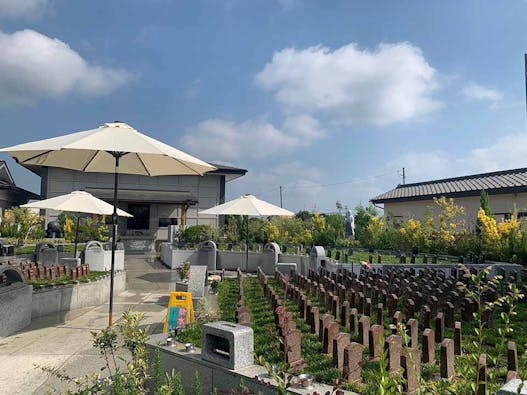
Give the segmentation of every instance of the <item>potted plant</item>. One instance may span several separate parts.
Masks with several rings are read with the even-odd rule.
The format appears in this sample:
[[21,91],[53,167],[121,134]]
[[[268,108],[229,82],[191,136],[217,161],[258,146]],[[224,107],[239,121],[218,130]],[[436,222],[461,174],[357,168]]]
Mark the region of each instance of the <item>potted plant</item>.
[[176,269],[179,275],[181,281],[186,282],[187,282],[190,274],[190,264],[189,262],[185,262],[176,268]]
[[211,293],[215,295],[218,293],[218,289],[219,283],[221,280],[221,276],[219,275],[213,274],[215,275],[210,275],[208,279],[209,280],[210,292]]

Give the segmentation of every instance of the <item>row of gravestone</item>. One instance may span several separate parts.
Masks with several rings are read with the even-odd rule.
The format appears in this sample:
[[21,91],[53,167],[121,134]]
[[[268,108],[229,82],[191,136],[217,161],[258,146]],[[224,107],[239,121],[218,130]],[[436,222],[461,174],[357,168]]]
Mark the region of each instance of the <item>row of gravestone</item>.
[[85,264],[75,267],[70,267],[67,265],[55,265],[45,266],[41,263],[34,263],[29,261],[21,263],[8,261],[3,263],[9,265],[19,268],[23,275],[26,281],[35,282],[33,281],[46,279],[52,281],[61,278],[69,278],[74,281],[79,280],[87,276],[90,272],[89,265]]
[[288,311],[285,306],[269,284],[266,276],[262,269],[258,266],[257,274],[261,285],[264,291],[264,295],[270,300],[273,307],[275,327],[281,340],[280,343],[282,351],[285,356],[285,362],[289,365],[292,372],[297,372],[303,369],[307,365],[302,357],[301,350],[302,338],[300,330],[297,329],[292,313]]
[[[310,272],[307,282],[311,289],[315,289],[319,282],[333,292],[337,292],[342,297],[347,290],[349,290],[351,307],[358,307],[361,313],[371,314],[371,306],[381,302],[387,306],[391,316],[401,300],[405,300],[405,309],[409,318],[413,318],[413,314],[421,309],[429,310],[434,317],[440,309],[444,309],[447,321],[452,325],[452,311],[461,309],[463,321],[472,321],[472,314],[477,307],[477,303],[462,292],[455,283],[459,281],[468,282],[462,271],[453,271],[455,277],[447,277],[444,272],[427,269],[420,271],[418,275],[410,269],[393,269],[388,270],[364,272],[357,278],[355,274],[337,273],[331,273],[331,277]],[[483,302],[494,302],[501,292],[508,290],[508,285],[515,281],[515,277],[511,276],[509,282],[501,289],[490,283],[490,289],[483,294]],[[491,314],[487,319],[492,324]]]
[[[378,303],[377,308],[377,324],[369,328],[370,324],[371,308],[363,306],[371,306],[371,301],[363,296],[359,290],[358,297],[364,300],[357,302],[351,289],[349,293],[349,300],[345,300],[339,309],[339,296],[333,295],[331,291],[325,292],[323,285],[318,286],[309,279],[301,275],[292,273],[293,281],[311,292],[315,290],[315,295],[326,308],[335,318],[340,312],[340,321],[343,326],[348,325],[353,334],[358,329],[362,345],[369,347],[370,357],[375,358],[379,352],[379,348],[374,349],[384,331],[383,322],[383,303]],[[455,322],[455,337],[453,341],[443,337],[446,314],[449,322],[453,322],[453,303],[446,302],[446,313],[437,312],[434,321],[436,331],[430,328],[430,307],[424,306],[423,355],[424,362],[433,362],[435,358],[435,348],[434,341],[442,344],[442,374],[449,376],[453,368],[451,353],[459,354],[461,350],[461,322]],[[410,334],[410,348],[417,349],[417,337],[418,325],[412,313],[407,322],[407,327]],[[335,290],[339,290],[340,295],[345,288],[340,284],[334,283],[334,278],[315,276],[311,272],[310,275]],[[397,306],[397,295],[389,294],[389,315]],[[301,297],[299,304],[300,315],[306,314],[305,309],[309,303],[305,297]],[[395,311],[392,318],[395,327],[401,323],[402,315],[401,311]],[[517,370],[517,364],[512,363],[508,365],[512,378]],[[357,304],[362,310],[362,316],[358,321],[359,311],[355,306],[350,309],[350,303]],[[284,290],[290,287],[289,283],[284,281]],[[469,302],[469,307],[464,309],[471,311],[472,307]],[[510,349],[515,349],[515,345],[511,342]],[[308,314],[308,319],[313,314],[311,310]],[[299,291],[293,291],[292,295],[298,294]],[[470,314],[462,314],[465,318]],[[509,356],[509,361],[515,359]],[[362,288],[363,291],[368,292],[366,289]],[[311,320],[317,320],[313,316]],[[394,344],[398,343],[397,339]]]
[[[350,334],[342,332],[335,336],[340,327],[335,321],[336,316],[329,314],[322,315],[319,319],[319,324],[317,329],[318,307],[311,307],[307,320],[314,332],[318,332],[325,352],[329,352],[327,345],[333,340],[333,359],[336,366],[345,372],[348,381],[355,381],[360,380],[360,367],[362,363],[362,347],[368,348],[371,361],[378,360],[383,349],[387,352],[388,367],[391,373],[401,373],[405,376],[408,393],[412,393],[418,389],[421,361],[421,352],[418,347],[417,334],[418,325],[415,319],[409,320],[408,325],[412,334],[410,343],[407,347],[403,347],[402,340],[398,330],[394,330],[392,334],[385,338],[383,324],[370,325],[370,317],[364,315],[357,321],[357,309],[353,307],[350,332],[355,335],[359,335],[359,343],[349,343]],[[442,349],[441,366],[442,377],[452,377],[454,373],[453,368],[453,361],[454,345],[452,339],[442,339],[441,344]],[[435,342],[436,338],[432,329],[426,328],[423,338],[429,352],[423,352],[426,358],[424,362],[435,363]],[[300,292],[300,300],[299,307],[301,317],[303,307],[310,304]],[[394,316],[394,329],[400,325],[401,313],[397,310]],[[282,277],[281,281],[285,291],[290,287],[288,279]],[[332,296],[333,311],[339,311],[334,302],[339,300],[337,296]],[[299,292],[293,288],[291,294],[294,298]],[[340,317],[342,325],[345,320],[346,312]],[[350,349],[355,350],[355,354],[349,354]],[[343,312],[348,305],[345,300]],[[354,365],[350,366],[350,357]],[[349,371],[355,372],[350,376]]]
[[[433,254],[425,254],[427,253],[421,255],[422,263],[426,264],[430,262],[436,264],[438,260],[449,261],[456,261],[459,263],[470,264],[468,263],[479,264],[484,264],[486,260],[485,254],[480,256],[470,253],[466,256],[449,256]],[[418,252],[415,248],[412,252],[407,254],[401,251],[385,251],[385,254],[394,255],[399,259],[399,263],[407,263],[407,258],[410,258],[410,263],[416,263],[419,256]],[[340,250],[333,251],[328,248],[326,254],[327,258],[332,258],[339,262],[343,258],[344,262],[348,262],[349,257],[353,255],[354,251],[351,247],[345,253]],[[368,249],[369,257],[369,263],[373,263],[374,257],[374,249]],[[382,263],[382,255],[377,253],[377,263]]]

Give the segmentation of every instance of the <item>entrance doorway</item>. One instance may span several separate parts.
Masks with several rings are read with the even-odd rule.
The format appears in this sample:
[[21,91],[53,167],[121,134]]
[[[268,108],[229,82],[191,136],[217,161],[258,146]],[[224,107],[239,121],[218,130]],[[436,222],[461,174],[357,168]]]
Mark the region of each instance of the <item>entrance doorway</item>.
[[142,204],[129,204],[127,210],[133,217],[127,219],[127,229],[136,230],[145,230],[149,229],[150,217],[150,205]]

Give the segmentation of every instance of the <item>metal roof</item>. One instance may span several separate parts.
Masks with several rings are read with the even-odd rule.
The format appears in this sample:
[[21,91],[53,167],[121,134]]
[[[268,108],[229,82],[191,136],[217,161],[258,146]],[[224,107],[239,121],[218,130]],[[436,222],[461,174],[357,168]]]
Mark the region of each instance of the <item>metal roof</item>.
[[483,189],[489,194],[497,194],[527,192],[527,168],[515,169],[450,178],[402,185],[398,185],[396,188],[372,198],[370,202],[377,203],[416,200],[428,200],[439,196],[451,197],[478,196]]

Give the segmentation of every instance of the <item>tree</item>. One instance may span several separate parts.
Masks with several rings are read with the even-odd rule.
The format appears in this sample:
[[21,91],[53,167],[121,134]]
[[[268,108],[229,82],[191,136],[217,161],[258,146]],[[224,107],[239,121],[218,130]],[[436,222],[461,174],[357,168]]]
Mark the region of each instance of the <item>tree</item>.
[[492,217],[492,215],[489,203],[488,195],[485,190],[483,190],[481,191],[480,200],[480,206],[484,211],[486,216],[488,217]]
[[296,219],[297,218],[300,219],[305,222],[309,221],[313,216],[313,214],[306,210],[302,210],[295,214]]
[[456,205],[454,199],[450,198],[448,199],[443,196],[440,199],[434,197],[434,205],[439,208],[439,213],[437,217],[437,229],[435,233],[435,240],[437,251],[443,251],[447,253],[451,252],[453,250],[455,242],[455,236],[459,231],[458,227],[460,224],[458,220],[460,216],[462,216],[464,212],[464,207]]
[[365,207],[361,205],[355,207],[355,239],[361,240],[362,235],[363,235],[365,230],[371,221],[372,218],[378,217],[378,212],[373,204],[368,205],[370,206]]
[[44,221],[44,217],[40,216],[27,208],[16,207],[5,211],[1,220],[0,228],[0,232],[3,237],[12,237],[19,238],[26,240],[33,234],[38,234],[38,236],[42,236],[41,232],[37,232],[38,229],[42,230],[42,225]]
[[327,230],[329,235],[333,242],[340,238],[344,238],[345,234],[345,220],[343,216],[339,214],[325,214],[325,218],[328,229]]

